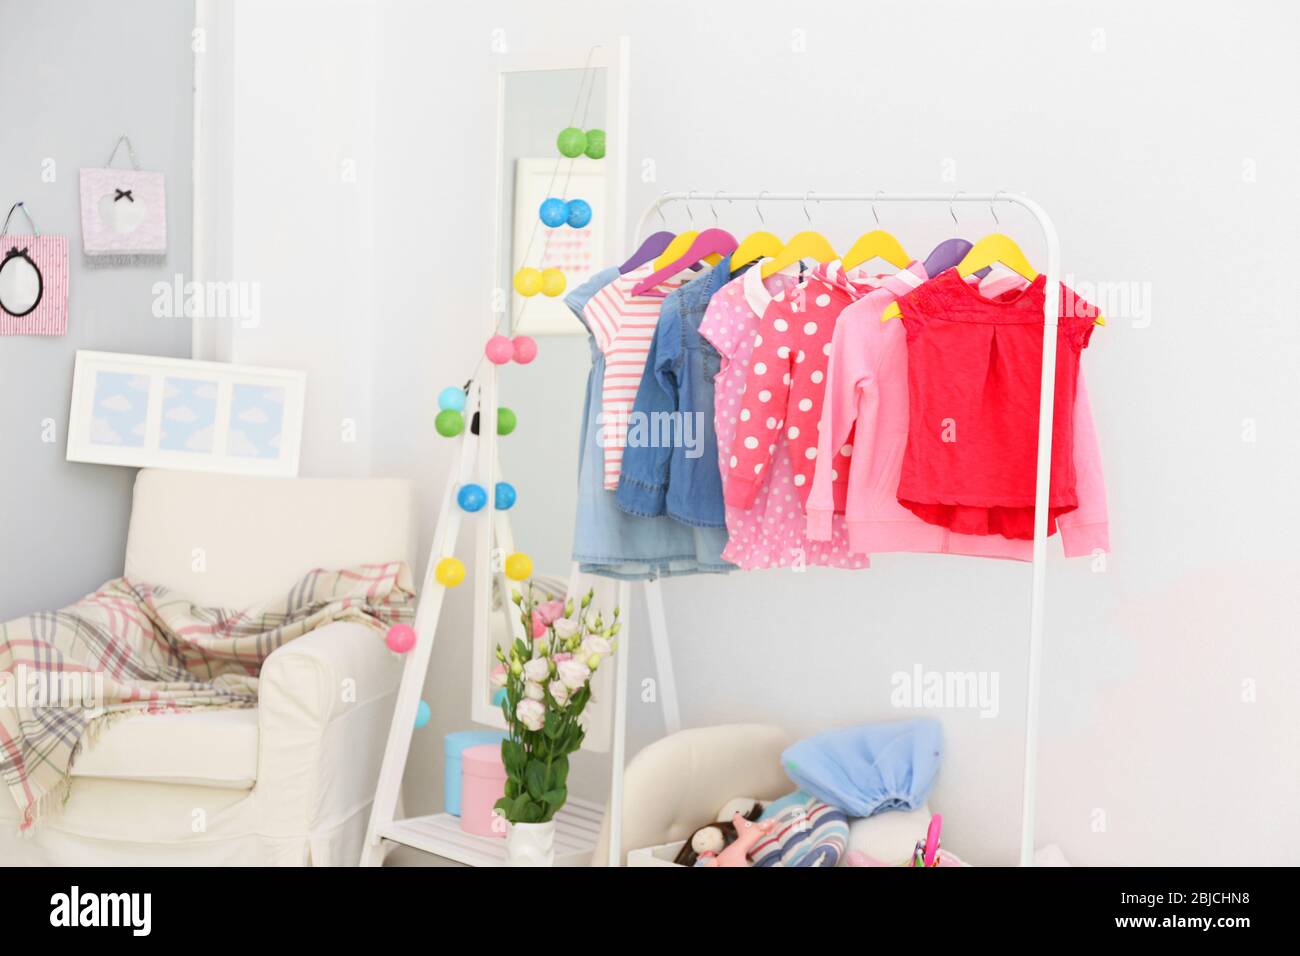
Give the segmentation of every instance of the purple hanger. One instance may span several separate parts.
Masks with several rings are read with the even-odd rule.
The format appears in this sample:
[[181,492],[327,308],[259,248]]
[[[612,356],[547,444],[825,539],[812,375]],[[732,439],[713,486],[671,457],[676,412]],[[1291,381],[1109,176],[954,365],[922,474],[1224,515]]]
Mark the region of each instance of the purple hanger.
[[[952,238],[939,243],[927,257],[923,263],[928,276],[933,277],[941,272],[959,265],[973,246],[971,242],[961,238]],[[981,279],[989,273],[990,268],[986,267],[975,273]]]
[[645,239],[641,245],[626,262],[619,266],[619,274],[626,274],[662,254],[676,235],[670,231],[663,230],[654,233]]

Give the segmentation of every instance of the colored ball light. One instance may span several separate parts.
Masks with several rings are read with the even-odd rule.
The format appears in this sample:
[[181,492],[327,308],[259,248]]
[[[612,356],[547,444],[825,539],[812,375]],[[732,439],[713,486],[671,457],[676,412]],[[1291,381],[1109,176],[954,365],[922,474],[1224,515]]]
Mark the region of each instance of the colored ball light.
[[425,727],[430,722],[431,716],[431,709],[428,703],[420,699],[414,724],[415,728],[418,729]]
[[554,298],[562,293],[566,286],[566,280],[562,271],[555,268],[549,268],[542,271],[542,279],[541,290],[544,295]]
[[440,410],[462,412],[466,405],[466,395],[463,389],[451,386],[440,391],[437,397],[437,403]]
[[507,482],[499,482],[495,484],[494,494],[495,498],[494,505],[495,509],[503,511],[508,510],[517,502],[517,492],[514,486]]
[[587,136],[581,129],[574,127],[569,127],[562,130],[557,137],[557,148],[562,155],[568,158],[574,158],[584,153],[587,146]]
[[551,197],[544,200],[539,207],[539,217],[544,225],[554,228],[563,225],[567,217],[567,209],[565,201],[555,197]]
[[464,417],[460,411],[445,409],[437,414],[435,421],[435,430],[444,437],[454,437],[460,434],[464,428]]
[[388,629],[385,639],[388,648],[394,652],[401,654],[407,653],[416,644],[416,631],[408,624],[401,623],[394,625]]
[[527,554],[520,552],[510,554],[506,559],[504,568],[506,576],[510,579],[516,581],[522,581],[528,578],[532,572],[532,562]]
[[486,491],[480,484],[470,483],[461,487],[457,493],[457,502],[462,509],[467,512],[476,512],[480,510],[486,505],[487,499]]
[[458,559],[454,557],[446,557],[439,561],[435,569],[435,577],[438,583],[447,588],[455,587],[462,583],[465,577],[466,571],[464,564]]
[[510,339],[503,335],[494,335],[486,343],[484,349],[485,354],[489,361],[497,365],[503,365],[513,360],[514,346]]
[[514,288],[522,297],[532,297],[542,290],[542,274],[540,270],[529,267],[523,267],[516,272],[513,281]]
[[586,156],[592,159],[600,159],[604,157],[606,148],[605,131],[601,129],[592,129],[586,131],[586,145],[585,152]]
[[515,429],[517,425],[517,417],[513,410],[507,407],[499,407],[497,417],[497,434],[503,436],[511,434]]
[[584,200],[580,199],[573,199],[567,203],[567,219],[568,225],[574,228],[583,228],[592,220],[592,207]]
[[524,335],[518,335],[512,340],[513,348],[513,358],[516,363],[524,365],[531,363],[536,357],[538,353],[538,345],[532,337]]

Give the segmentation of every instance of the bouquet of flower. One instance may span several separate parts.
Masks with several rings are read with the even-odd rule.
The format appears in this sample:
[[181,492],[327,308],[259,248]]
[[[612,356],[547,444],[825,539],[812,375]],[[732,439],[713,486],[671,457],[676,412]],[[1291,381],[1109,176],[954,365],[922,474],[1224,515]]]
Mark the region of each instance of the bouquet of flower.
[[494,806],[510,823],[541,823],[550,821],[567,800],[568,755],[579,750],[585,735],[579,719],[591,697],[591,679],[603,661],[617,650],[615,638],[621,628],[617,606],[607,623],[599,612],[590,608],[595,590],[589,591],[575,608],[573,600],[562,601],[547,593],[542,597],[530,581],[511,595],[531,642],[517,638],[506,652],[498,645],[492,683],[506,690],[502,706],[510,737],[502,742],[502,756],[507,775],[504,797]]

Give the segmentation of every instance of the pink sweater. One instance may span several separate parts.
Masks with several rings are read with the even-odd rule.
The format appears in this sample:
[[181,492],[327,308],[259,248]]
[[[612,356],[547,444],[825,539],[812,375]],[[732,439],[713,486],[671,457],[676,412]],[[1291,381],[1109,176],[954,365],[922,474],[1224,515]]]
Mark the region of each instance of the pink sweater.
[[[896,500],[908,430],[909,410],[906,330],[897,318],[883,323],[879,319],[888,303],[928,279],[922,264],[914,263],[906,270],[883,280],[885,285],[846,307],[835,326],[819,429],[818,462],[807,504],[808,538],[825,541],[835,506],[836,475],[822,465],[831,450],[840,448],[850,434],[854,434],[844,511],[852,551],[862,553],[906,552],[949,553],[1032,560],[1032,541],[1007,539],[999,535],[964,535],[924,522]],[[1081,372],[1074,410],[1074,457],[1079,508],[1060,517],[1058,523],[1066,558],[1109,550],[1107,510],[1099,451],[1085,385]]]

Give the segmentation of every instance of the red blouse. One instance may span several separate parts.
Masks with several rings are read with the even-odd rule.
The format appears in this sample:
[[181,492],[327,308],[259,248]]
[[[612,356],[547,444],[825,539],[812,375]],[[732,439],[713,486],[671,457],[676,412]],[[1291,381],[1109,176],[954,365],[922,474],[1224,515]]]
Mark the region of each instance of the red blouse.
[[[898,502],[927,522],[966,534],[1000,534],[1009,538],[1032,538],[1043,330],[1045,277],[1040,275],[1027,289],[988,300],[951,269],[898,299],[908,341],[909,429],[898,491]],[[1073,415],[1081,350],[1087,346],[1098,311],[1062,284],[1058,334],[1049,501],[1048,535],[1056,531],[1056,518],[1078,507],[1073,451]]]

